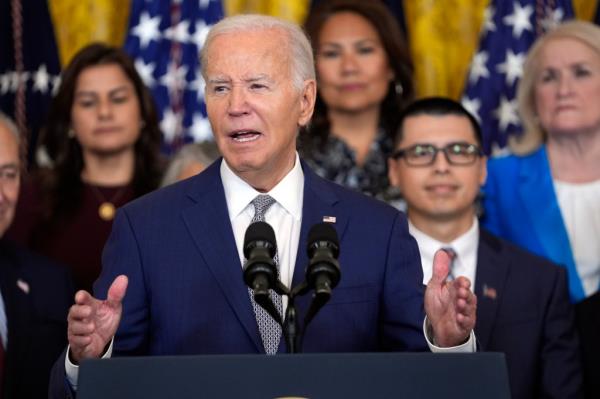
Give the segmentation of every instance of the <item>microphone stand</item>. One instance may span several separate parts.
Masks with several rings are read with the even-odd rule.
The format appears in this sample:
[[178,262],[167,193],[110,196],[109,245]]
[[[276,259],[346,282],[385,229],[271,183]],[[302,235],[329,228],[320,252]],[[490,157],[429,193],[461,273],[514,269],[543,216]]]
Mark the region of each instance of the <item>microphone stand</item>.
[[[280,280],[277,280],[273,290],[280,295],[284,295],[288,297],[288,302],[283,322],[279,315],[275,312],[276,318],[270,309],[276,309],[268,294],[263,301],[256,302],[265,309],[281,327],[289,354],[301,353],[301,349],[303,336],[298,320],[295,304],[296,297],[306,294],[311,289],[305,280],[300,284],[291,290],[286,287]],[[330,298],[330,293],[315,292],[309,308],[304,320],[304,331],[307,327],[317,313],[326,303]]]

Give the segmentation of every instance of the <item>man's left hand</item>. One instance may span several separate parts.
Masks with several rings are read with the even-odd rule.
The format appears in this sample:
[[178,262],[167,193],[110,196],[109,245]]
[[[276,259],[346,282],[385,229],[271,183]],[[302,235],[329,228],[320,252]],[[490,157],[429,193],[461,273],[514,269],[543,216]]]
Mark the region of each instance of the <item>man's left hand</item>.
[[476,315],[477,299],[470,289],[471,282],[466,277],[459,277],[451,281],[447,281],[450,265],[450,257],[444,250],[438,250],[434,256],[432,277],[427,285],[425,296],[425,311],[433,329],[433,336],[436,346],[443,347],[457,346],[466,342],[475,325]]

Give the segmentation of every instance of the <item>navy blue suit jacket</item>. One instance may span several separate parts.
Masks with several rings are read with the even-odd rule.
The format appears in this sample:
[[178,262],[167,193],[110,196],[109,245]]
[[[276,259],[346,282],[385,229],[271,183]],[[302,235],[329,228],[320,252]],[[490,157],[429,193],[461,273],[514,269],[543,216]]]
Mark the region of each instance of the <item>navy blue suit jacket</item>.
[[56,264],[42,257],[12,245],[4,240],[0,240],[0,288],[6,311],[8,331],[8,344],[6,350],[3,377],[3,398],[47,398],[49,376],[52,365],[63,350],[67,342],[67,314],[73,300],[74,291],[72,281],[67,269]]
[[482,350],[504,352],[506,356],[512,398],[574,398],[582,396],[582,376],[578,341],[574,325],[574,309],[569,300],[565,269],[496,237],[481,229],[475,285],[475,292],[478,298],[477,318],[475,332]]
[[[138,199],[120,210],[113,224],[113,229],[104,251],[102,273],[95,285],[95,296],[104,298],[111,283],[118,274],[129,276],[129,286],[123,302],[123,316],[114,341],[114,355],[159,355],[264,353],[248,292],[242,278],[242,268],[236,247],[217,161],[201,174]],[[341,280],[330,300],[308,326],[303,343],[304,352],[417,351],[428,349],[421,329],[424,317],[422,273],[416,241],[409,235],[405,216],[390,206],[322,179],[303,164],[305,180],[301,234],[293,280],[294,287],[303,280],[308,258],[306,253],[307,233],[311,226],[322,221],[324,216],[333,216],[340,241]],[[301,320],[309,305],[309,297],[302,297],[296,302]],[[279,352],[285,352],[285,344],[281,342]]]

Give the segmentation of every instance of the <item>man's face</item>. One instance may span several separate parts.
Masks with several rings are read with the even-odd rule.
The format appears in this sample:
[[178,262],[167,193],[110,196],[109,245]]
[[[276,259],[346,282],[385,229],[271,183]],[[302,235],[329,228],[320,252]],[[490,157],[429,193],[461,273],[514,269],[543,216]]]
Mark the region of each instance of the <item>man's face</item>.
[[12,222],[14,217],[15,209],[18,200],[20,181],[20,175],[19,150],[17,141],[13,133],[0,121],[0,237],[2,237]]
[[208,115],[219,150],[234,172],[257,189],[268,191],[284,177],[294,165],[297,133],[299,127],[308,124],[314,107],[316,89],[314,80],[305,81],[302,90],[293,87],[288,45],[284,33],[276,28],[254,31],[223,34],[215,37],[208,51],[206,74],[206,102]]
[[[389,159],[389,177],[392,184],[400,188],[407,202],[409,216],[413,222],[438,222],[459,220],[470,223],[475,213],[474,202],[481,186],[485,181],[487,171],[485,157],[473,155],[474,160],[471,164],[454,165],[450,163],[442,151],[438,151],[433,163],[428,166],[410,166],[405,158]],[[406,118],[403,124],[403,138],[395,149],[407,149],[419,144],[423,145],[430,144],[438,148],[446,147],[450,143],[472,144],[478,146],[472,127],[467,117],[455,115],[417,115]]]

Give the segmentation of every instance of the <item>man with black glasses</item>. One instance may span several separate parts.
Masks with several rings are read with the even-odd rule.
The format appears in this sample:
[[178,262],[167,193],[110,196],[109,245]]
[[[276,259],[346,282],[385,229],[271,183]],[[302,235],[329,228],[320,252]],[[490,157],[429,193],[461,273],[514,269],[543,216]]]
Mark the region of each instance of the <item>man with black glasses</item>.
[[436,250],[444,249],[451,255],[452,261],[449,279],[460,276],[468,277],[478,298],[477,318],[475,330],[481,349],[488,351],[497,351],[506,353],[512,398],[553,397],[581,397],[581,371],[577,339],[574,327],[573,310],[569,302],[565,270],[492,235],[480,227],[477,218],[477,197],[486,177],[486,159],[481,149],[481,132],[477,121],[458,102],[443,98],[426,98],[413,103],[404,110],[395,140],[395,152],[389,161],[389,177],[392,184],[400,188],[407,203],[410,232],[418,241],[425,283],[432,276],[431,261]]

